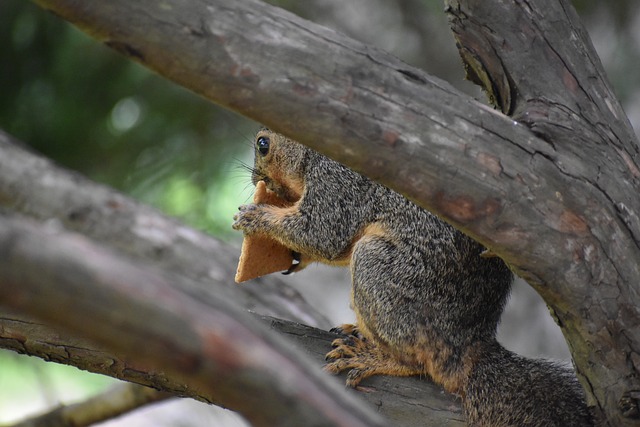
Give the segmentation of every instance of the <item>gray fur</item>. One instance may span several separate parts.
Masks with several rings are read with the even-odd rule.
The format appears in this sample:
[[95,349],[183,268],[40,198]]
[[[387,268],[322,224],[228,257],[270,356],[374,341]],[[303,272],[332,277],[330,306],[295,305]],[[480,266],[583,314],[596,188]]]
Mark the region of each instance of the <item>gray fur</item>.
[[[444,347],[431,350],[444,358],[443,369],[447,375],[465,375],[464,388],[457,391],[464,397],[464,407],[470,425],[575,426],[591,425],[581,389],[572,371],[544,361],[527,360],[505,350],[495,340],[497,326],[510,291],[512,273],[499,258],[481,258],[482,246],[397,193],[292,140],[263,129],[259,134],[270,138],[272,151],[266,157],[256,153],[253,181],[265,180],[268,187],[285,198],[291,197],[286,183],[272,179],[275,171],[302,181],[304,190],[295,212],[280,217],[257,205],[242,206],[234,227],[248,233],[267,233],[304,257],[321,262],[336,263],[347,256],[352,273],[353,305],[375,341],[399,356],[425,343],[438,343]],[[356,240],[373,223],[385,232]]]

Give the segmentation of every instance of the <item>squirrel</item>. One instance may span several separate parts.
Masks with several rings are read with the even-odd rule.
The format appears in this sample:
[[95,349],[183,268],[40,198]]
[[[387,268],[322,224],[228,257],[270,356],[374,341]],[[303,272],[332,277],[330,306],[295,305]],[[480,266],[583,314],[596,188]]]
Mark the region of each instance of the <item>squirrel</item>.
[[233,228],[246,234],[263,233],[290,248],[300,259],[299,270],[311,262],[350,267],[352,280],[351,305],[356,315],[356,325],[343,325],[332,330],[347,336],[335,340],[326,357],[325,371],[336,374],[348,370],[346,385],[357,388],[362,380],[373,375],[428,376],[446,390],[461,397],[466,421],[472,426],[593,426],[581,386],[571,369],[549,361],[521,357],[502,347],[496,339],[496,330],[510,291],[514,274],[499,257],[487,256],[483,246],[401,195],[291,139],[263,127],[255,136],[255,158],[251,176],[254,184],[261,180],[281,198],[289,202],[289,207],[254,204],[242,205],[234,218]]

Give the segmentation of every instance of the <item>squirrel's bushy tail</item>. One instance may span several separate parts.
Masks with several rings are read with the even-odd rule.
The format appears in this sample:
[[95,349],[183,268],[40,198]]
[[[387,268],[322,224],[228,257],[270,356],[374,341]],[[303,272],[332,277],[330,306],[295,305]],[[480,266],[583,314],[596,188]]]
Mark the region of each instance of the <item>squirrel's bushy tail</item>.
[[546,360],[524,358],[505,349],[498,342],[483,344],[477,355],[476,361],[469,375],[465,393],[464,406],[469,426],[544,426],[573,427],[592,426],[593,422],[585,403],[584,393],[572,369],[568,366]]

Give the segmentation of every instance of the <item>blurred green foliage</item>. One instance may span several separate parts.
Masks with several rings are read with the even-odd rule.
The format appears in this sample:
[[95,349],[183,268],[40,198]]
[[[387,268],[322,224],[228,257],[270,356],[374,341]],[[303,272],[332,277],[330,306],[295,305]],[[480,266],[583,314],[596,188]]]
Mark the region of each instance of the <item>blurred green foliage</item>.
[[48,407],[59,405],[60,401],[70,402],[80,400],[85,396],[95,394],[103,390],[116,381],[111,378],[81,371],[73,367],[50,363],[34,357],[26,357],[7,351],[0,351],[0,423],[16,419],[20,414],[31,413],[36,413]]
[[212,104],[119,55],[55,16],[45,12],[32,3],[19,0],[3,0],[0,5],[0,127],[66,167],[80,172],[95,180],[112,186],[184,220],[192,225],[223,237],[231,235],[231,217],[240,197],[248,198],[250,191],[241,194],[249,182],[249,173],[240,168],[239,158],[248,156],[251,137],[258,125]]

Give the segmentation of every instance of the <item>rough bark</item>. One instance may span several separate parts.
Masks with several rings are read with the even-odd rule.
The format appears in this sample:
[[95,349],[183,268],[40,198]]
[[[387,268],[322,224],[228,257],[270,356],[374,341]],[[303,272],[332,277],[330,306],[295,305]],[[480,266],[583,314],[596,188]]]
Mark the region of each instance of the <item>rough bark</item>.
[[187,7],[177,0],[145,5],[123,1],[36,0],[110,46],[196,92],[282,132],[394,188],[456,225],[506,260],[541,293],[554,312],[569,342],[592,405],[604,424],[625,425],[637,422],[640,384],[640,296],[637,287],[640,277],[640,201],[638,197],[640,170],[638,142],[603,76],[602,68],[571,5],[566,0],[451,2],[450,12],[467,28],[455,29],[472,76],[487,88],[503,111],[519,121],[489,109],[455,91],[450,86],[383,53],[255,0],[196,0]]
[[[161,372],[145,369],[89,341],[63,331],[57,330],[11,310],[4,310],[0,320],[0,347],[59,363],[70,365],[85,370],[144,385],[168,392],[175,396],[192,398],[204,402],[209,402],[204,394]],[[442,392],[441,388],[426,380],[417,378],[374,377],[365,382],[366,387],[375,391],[364,393],[357,393],[359,397],[374,405],[377,411],[395,424],[409,427],[422,425],[426,422],[441,426],[464,426],[459,399]],[[324,363],[324,356],[336,334],[297,323],[266,316],[257,316],[269,329],[285,336],[293,347],[301,349],[318,367]]]
[[[0,224],[0,301],[22,312],[41,317],[49,325],[61,325],[63,329],[45,327],[24,317],[4,314],[0,324],[0,344],[4,347],[150,386],[179,395],[193,397],[237,410],[256,426],[330,425],[334,426],[385,425],[375,413],[383,413],[399,425],[421,425],[426,419],[442,425],[462,425],[460,409],[452,396],[442,396],[440,388],[419,379],[377,378],[369,384],[377,391],[362,395],[379,408],[375,411],[358,400],[337,381],[320,372],[319,366],[334,334],[275,319],[266,319],[272,328],[294,339],[307,355],[262,326],[229,301],[222,300],[211,294],[192,294],[188,279],[118,257],[81,236],[47,229],[21,220],[5,218]],[[65,328],[86,335],[91,341],[80,339],[66,332]]]
[[[544,266],[543,275],[530,269],[538,277],[530,282],[550,305],[569,342],[574,359],[598,416],[613,426],[639,422],[637,398],[631,398],[639,386],[640,360],[640,312],[638,287],[640,230],[640,200],[637,196],[640,180],[638,140],[608,82],[599,59],[580,20],[568,1],[540,2],[518,1],[512,7],[495,10],[490,2],[474,0],[448,0],[447,4],[452,28],[470,79],[480,83],[497,107],[528,127],[552,148],[546,159],[531,158],[532,166],[539,171],[538,180],[528,185],[531,209],[540,212],[547,226],[532,224],[528,227],[539,231],[537,238],[550,243],[549,252],[540,252],[542,245],[531,246],[530,261]],[[517,225],[523,227],[528,218]],[[556,216],[556,223],[548,224]]]

